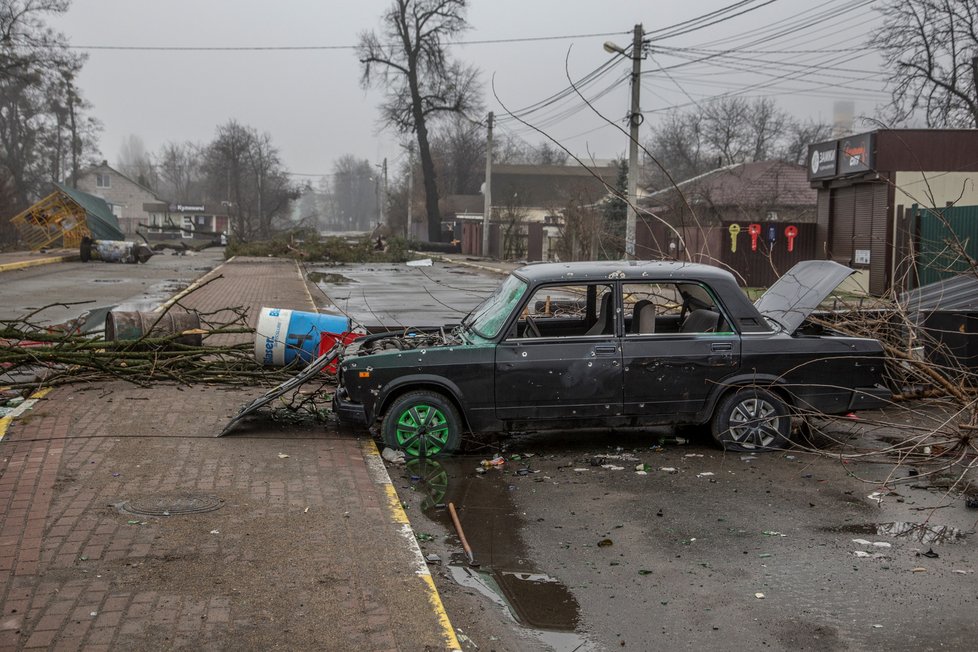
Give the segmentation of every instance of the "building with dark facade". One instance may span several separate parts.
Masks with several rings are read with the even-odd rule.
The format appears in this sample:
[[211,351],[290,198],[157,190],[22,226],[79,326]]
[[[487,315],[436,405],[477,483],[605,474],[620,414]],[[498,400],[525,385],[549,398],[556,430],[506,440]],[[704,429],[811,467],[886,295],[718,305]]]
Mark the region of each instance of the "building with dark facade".
[[827,258],[858,269],[860,283],[872,294],[881,295],[915,286],[917,282],[914,261],[919,248],[919,234],[922,221],[941,218],[941,212],[949,207],[978,206],[978,130],[884,129],[811,145],[808,154],[808,180],[817,192],[816,254],[820,258]]

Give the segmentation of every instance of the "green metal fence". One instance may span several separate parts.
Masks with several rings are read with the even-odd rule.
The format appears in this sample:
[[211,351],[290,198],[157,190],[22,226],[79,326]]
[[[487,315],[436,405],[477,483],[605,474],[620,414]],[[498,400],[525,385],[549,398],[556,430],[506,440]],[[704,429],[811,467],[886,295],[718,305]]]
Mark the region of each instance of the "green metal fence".
[[926,209],[915,205],[910,209],[915,211],[917,228],[916,239],[918,287],[943,279],[949,278],[969,268],[968,257],[978,262],[978,206],[958,206],[935,209]]

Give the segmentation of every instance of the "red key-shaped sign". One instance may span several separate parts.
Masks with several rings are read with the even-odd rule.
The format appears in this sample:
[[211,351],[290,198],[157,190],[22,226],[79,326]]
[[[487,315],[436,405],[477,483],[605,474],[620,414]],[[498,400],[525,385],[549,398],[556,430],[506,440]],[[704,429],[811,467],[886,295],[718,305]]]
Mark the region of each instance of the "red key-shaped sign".
[[748,232],[751,238],[751,245],[752,251],[757,251],[757,246],[758,238],[761,233],[761,225],[756,223],[749,225]]
[[796,227],[792,225],[786,227],[785,232],[786,239],[788,244],[787,248],[788,252],[793,252],[794,240],[798,233],[798,231]]

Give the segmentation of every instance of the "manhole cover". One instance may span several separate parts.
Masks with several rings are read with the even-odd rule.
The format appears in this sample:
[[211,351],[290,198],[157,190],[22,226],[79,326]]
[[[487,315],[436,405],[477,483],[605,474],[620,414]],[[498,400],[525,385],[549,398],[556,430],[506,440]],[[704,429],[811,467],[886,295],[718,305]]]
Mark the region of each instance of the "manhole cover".
[[133,514],[146,515],[166,516],[207,512],[215,510],[221,507],[223,502],[215,496],[203,494],[179,493],[172,493],[139,497],[123,503],[122,509]]

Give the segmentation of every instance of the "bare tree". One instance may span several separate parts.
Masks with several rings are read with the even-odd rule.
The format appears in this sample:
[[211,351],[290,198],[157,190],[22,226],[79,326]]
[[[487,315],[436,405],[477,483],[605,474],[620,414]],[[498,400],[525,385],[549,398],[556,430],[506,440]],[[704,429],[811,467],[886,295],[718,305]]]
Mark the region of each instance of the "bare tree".
[[[85,58],[72,53],[64,36],[50,28],[45,21],[48,16],[66,12],[69,0],[3,0],[0,4],[0,178],[9,179],[6,195],[11,202],[0,207],[0,213],[9,215],[18,212],[45,193],[50,180],[64,181],[73,179],[83,162],[94,153],[98,123],[83,113],[88,107],[74,84]],[[12,234],[4,220],[0,227],[0,240],[10,240]]]
[[[204,201],[202,160],[201,146],[190,142],[181,143],[167,142],[153,158],[158,182],[157,190],[162,197],[180,202]],[[222,194],[215,199],[227,199]]]
[[484,178],[486,143],[483,125],[474,124],[459,115],[448,121],[445,129],[440,129],[431,141],[432,155],[434,159],[438,176],[442,180],[441,187],[445,194],[478,194]]
[[355,230],[368,231],[379,221],[378,191],[379,187],[377,177],[369,161],[365,159],[358,159],[352,155],[347,154],[336,160],[333,167],[332,197],[335,213],[329,221],[340,231],[350,231]]
[[281,164],[277,149],[272,145],[270,136],[232,120],[218,127],[216,138],[206,149],[204,158],[210,198],[229,203],[232,236],[244,240],[270,237],[274,232],[276,219],[285,217],[290,201],[298,196]]
[[779,148],[777,157],[781,160],[791,163],[804,164],[806,160],[809,145],[829,140],[833,134],[833,128],[830,124],[809,120],[807,121],[790,121],[785,129],[785,137]]
[[428,122],[442,114],[472,112],[479,106],[479,95],[476,83],[478,72],[475,68],[455,61],[448,55],[447,42],[468,28],[464,16],[466,0],[395,0],[382,18],[382,33],[366,32],[360,36],[357,53],[363,66],[362,83],[365,88],[375,84],[385,90],[385,99],[381,107],[383,122],[399,132],[416,134],[424,187],[429,240],[440,241],[441,229],[435,167],[429,142]]
[[[689,111],[670,114],[654,131],[648,149],[676,180],[688,179],[718,167],[779,157],[785,152],[785,134],[791,132],[793,124],[788,115],[771,98],[751,100],[734,97],[719,99]],[[669,182],[656,166],[649,181],[655,187],[665,187]]]
[[140,136],[130,133],[122,142],[116,162],[118,169],[130,178],[144,186],[155,190],[157,186],[156,172],[150,156],[146,150],[144,142]]
[[893,120],[905,121],[919,111],[923,112],[928,127],[978,127],[978,5],[972,0],[892,0],[878,10],[883,14],[883,23],[870,42],[881,50],[885,64],[890,70]]

